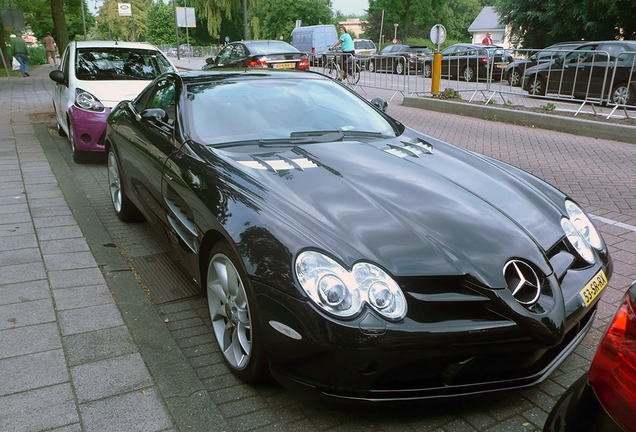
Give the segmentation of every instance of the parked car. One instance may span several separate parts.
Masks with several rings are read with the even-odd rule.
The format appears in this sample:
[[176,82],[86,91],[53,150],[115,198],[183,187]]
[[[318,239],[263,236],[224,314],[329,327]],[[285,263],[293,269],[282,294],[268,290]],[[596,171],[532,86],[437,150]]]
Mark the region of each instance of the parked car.
[[363,67],[365,67],[370,57],[377,54],[377,49],[373,41],[369,39],[353,39],[354,44],[355,52],[356,59],[360,62]]
[[548,62],[553,62],[558,58],[562,58],[570,51],[581,45],[581,42],[565,42],[552,45],[530,56],[526,59],[520,59],[508,64],[504,69],[503,74],[503,79],[508,81],[511,86],[521,86],[521,78],[527,67],[529,67]]
[[544,432],[636,432],[636,281],[626,293],[599,346],[588,371],[570,386],[550,412],[544,428]]
[[177,55],[177,48],[173,47],[171,47],[166,50],[166,55],[170,56],[171,57],[176,57]]
[[527,69],[522,78],[522,88],[532,95],[555,94],[569,98],[607,103],[626,105],[634,105],[636,90],[636,41],[606,41],[588,43],[581,45],[561,59],[557,59],[554,63],[545,63]]
[[371,56],[367,63],[367,69],[372,72],[392,72],[400,75],[407,73],[406,63],[408,63],[408,70],[416,72],[422,71],[424,60],[431,52],[429,48],[424,46],[396,44],[397,45],[389,45],[375,55]]
[[121,100],[133,98],[152,80],[163,73],[177,71],[169,59],[156,47],[148,43],[137,43],[102,41],[81,42],[70,42],[63,55],[60,70],[51,71],[49,76],[55,83],[53,94],[53,104],[56,116],[58,132],[62,136],[68,136],[71,145],[74,162],[79,163],[84,159],[85,151],[103,151],[106,120],[112,108]]
[[216,57],[210,57],[206,59],[206,63],[203,67],[204,70],[222,68],[242,68],[305,69],[309,69],[309,62],[306,54],[300,52],[295,48],[284,41],[266,40],[233,42],[224,47]]
[[338,40],[339,36],[334,25],[316,25],[314,26],[297,27],[293,29],[291,35],[292,41],[292,45],[301,52],[306,53],[312,65],[321,65],[325,63],[325,57],[328,53],[328,49]]
[[[515,59],[501,47],[494,45],[468,44],[456,44],[442,50],[441,76],[448,76],[452,79],[460,77],[467,81],[477,81],[478,79],[499,80],[502,74],[503,68]],[[431,56],[425,60],[424,71],[424,77],[428,77],[432,76],[432,64],[433,58]]]
[[116,215],[123,221],[141,214],[175,247],[189,276],[200,282],[207,299],[213,331],[228,368],[244,381],[256,380],[269,370],[278,379],[330,397],[381,401],[455,396],[526,387],[542,382],[575,349],[591,328],[599,300],[613,270],[605,242],[585,212],[570,197],[529,174],[497,160],[459,148],[404,126],[387,115],[384,99],[367,100],[341,84],[317,72],[264,70],[182,72],[160,76],[134,100],[121,102],[109,118],[107,140],[109,188]]

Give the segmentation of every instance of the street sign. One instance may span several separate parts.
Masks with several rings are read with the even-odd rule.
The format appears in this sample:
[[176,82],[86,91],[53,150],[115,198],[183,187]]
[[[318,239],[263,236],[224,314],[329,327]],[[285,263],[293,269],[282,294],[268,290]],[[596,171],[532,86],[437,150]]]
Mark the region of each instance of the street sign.
[[118,7],[119,15],[122,16],[132,16],[131,5],[130,3],[118,3]]
[[439,49],[439,45],[441,45],[446,39],[446,30],[444,26],[440,24],[435,24],[437,25],[433,26],[430,32],[430,39],[432,43],[438,45],[438,51]]
[[392,39],[392,44],[397,44],[398,42],[397,38],[393,38],[395,39]]
[[188,7],[176,7],[176,11],[177,21],[178,27],[196,28],[195,9]]
[[217,34],[216,37],[217,41],[218,40],[221,38],[220,34]]
[[19,9],[1,9],[0,11],[4,25],[6,30],[17,32],[26,29],[24,22],[24,18],[23,11]]
[[225,42],[228,43],[230,40],[229,36],[226,36],[225,38]]

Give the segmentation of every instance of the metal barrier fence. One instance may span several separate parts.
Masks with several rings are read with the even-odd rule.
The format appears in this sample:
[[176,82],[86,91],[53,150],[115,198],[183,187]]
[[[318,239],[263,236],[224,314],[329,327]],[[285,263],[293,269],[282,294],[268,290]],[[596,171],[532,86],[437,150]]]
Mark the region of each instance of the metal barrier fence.
[[[596,115],[598,105],[606,105],[612,108],[609,118],[620,108],[627,116],[636,115],[631,109],[636,108],[636,52],[613,53],[605,51],[591,51],[575,50],[572,46],[549,50],[511,49],[484,46],[455,52],[445,51],[442,57],[440,90],[447,88],[459,93],[468,93],[471,102],[480,94],[488,104],[501,97],[504,104],[512,104],[511,97],[517,105],[536,106],[545,100],[573,102],[580,105],[575,115],[586,105],[591,106]],[[411,96],[431,95],[431,80],[433,60],[431,56],[377,56],[356,58],[355,62],[360,69],[359,81],[347,83],[357,89],[372,88],[394,91],[391,100],[398,93]],[[327,56],[322,65],[322,73],[329,75],[336,63],[341,69],[354,60],[348,54],[334,53]]]
[[205,58],[210,57],[217,56],[222,47],[218,46],[191,46],[181,45],[180,48],[175,45],[162,45],[158,48],[167,55],[171,57],[177,57],[177,51],[181,57],[203,57]]

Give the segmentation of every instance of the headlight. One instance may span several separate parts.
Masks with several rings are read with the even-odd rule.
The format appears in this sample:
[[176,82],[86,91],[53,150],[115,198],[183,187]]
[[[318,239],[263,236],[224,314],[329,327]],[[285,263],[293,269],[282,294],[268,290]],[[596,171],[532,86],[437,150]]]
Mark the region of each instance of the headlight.
[[82,109],[100,112],[104,111],[104,107],[102,103],[94,96],[90,93],[84,90],[77,88],[76,93],[75,104]]
[[350,272],[328,257],[320,253],[308,250],[297,257],[295,265],[296,274],[302,287],[313,302],[326,311],[339,317],[350,317],[360,312],[365,302],[380,314],[389,319],[399,319],[404,317],[406,313],[406,300],[401,290],[395,281],[380,268],[370,263],[357,263]]
[[592,248],[599,250],[603,249],[603,243],[600,235],[593,224],[580,207],[573,202],[566,199],[565,204],[566,210],[572,222],[577,230]]
[[576,250],[583,259],[590,263],[594,263],[594,255],[590,245],[588,243],[572,222],[569,219],[563,218],[561,220],[561,225],[565,233],[568,240]]

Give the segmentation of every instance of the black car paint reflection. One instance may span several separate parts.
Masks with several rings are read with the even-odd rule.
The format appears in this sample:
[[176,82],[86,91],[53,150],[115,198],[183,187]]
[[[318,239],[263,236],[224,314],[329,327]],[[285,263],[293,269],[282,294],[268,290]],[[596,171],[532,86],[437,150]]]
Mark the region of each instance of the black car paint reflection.
[[[611,261],[603,242],[593,250],[593,259],[586,261],[568,241],[559,221],[568,218],[565,194],[513,166],[453,146],[403,126],[342,85],[319,74],[298,72],[230,72],[166,74],[154,81],[136,100],[121,102],[110,117],[107,135],[110,185],[114,200],[123,193],[118,216],[125,220],[139,211],[180,251],[189,273],[207,289],[215,334],[231,371],[249,382],[268,370],[279,380],[339,398],[377,400],[441,397],[526,387],[543,381],[581,341],[591,326],[598,298],[585,307],[578,293],[596,274],[611,276]],[[341,318],[312,298],[298,276],[325,269],[295,261],[306,252],[329,258],[335,273],[315,281],[337,308],[351,286],[328,285],[337,273],[343,284],[377,283],[381,271],[389,276],[405,298],[404,316],[391,319],[382,314],[384,285],[371,285],[367,291],[350,291],[365,298],[356,314]],[[536,278],[537,301],[523,304],[510,287],[519,282],[504,274],[503,268],[512,261]],[[359,263],[371,263],[370,274],[347,275]]]

